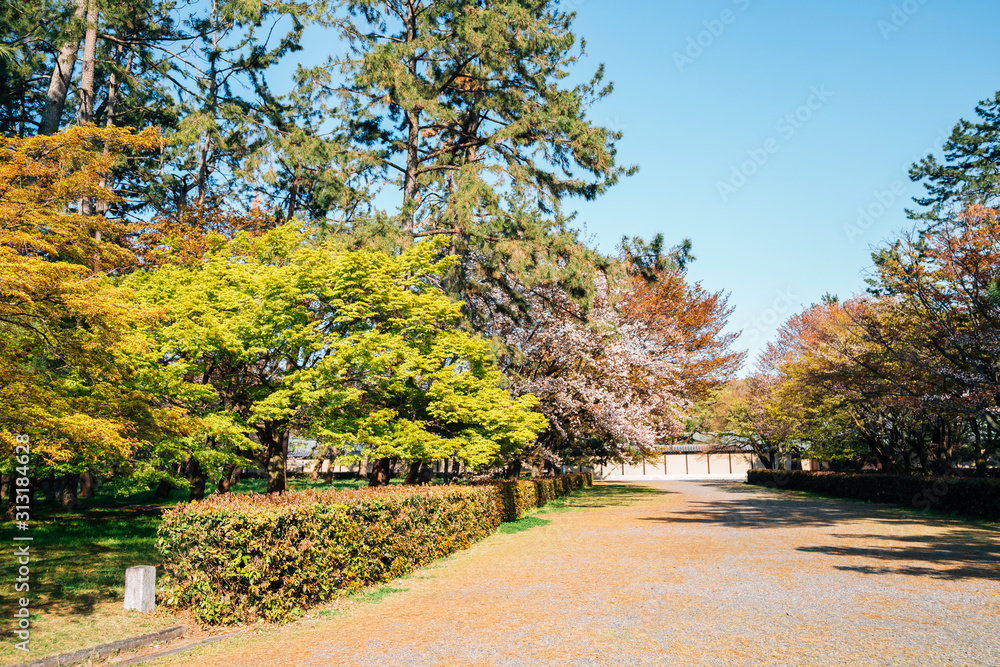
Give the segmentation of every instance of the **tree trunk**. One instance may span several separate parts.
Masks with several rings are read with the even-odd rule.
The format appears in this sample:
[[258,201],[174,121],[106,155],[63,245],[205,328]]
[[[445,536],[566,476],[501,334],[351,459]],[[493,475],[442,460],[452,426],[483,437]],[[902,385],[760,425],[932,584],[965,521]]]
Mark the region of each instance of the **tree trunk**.
[[419,479],[419,475],[422,462],[420,461],[414,461],[410,463],[408,473],[406,478],[403,484],[409,485],[413,485],[417,483]]
[[80,88],[80,102],[79,117],[81,124],[94,123],[94,108],[95,90],[94,86],[96,63],[97,28],[99,13],[95,0],[88,0],[87,21],[85,32]]
[[217,489],[219,494],[224,494],[230,492],[231,488],[239,482],[242,470],[242,468],[235,464],[229,464],[223,471],[223,473],[218,483]]
[[[105,124],[107,128],[113,128],[115,124],[118,97],[120,86],[120,81],[117,72],[113,69],[109,76],[108,91],[105,105],[106,109],[106,120]],[[111,206],[106,199],[100,199],[95,202],[95,211],[99,214],[106,214]],[[127,78],[131,72],[133,61],[134,51],[130,51],[128,56],[123,78]],[[103,174],[98,185],[103,188],[108,186],[108,177]],[[118,45],[116,64],[120,58],[123,49],[122,45]],[[106,156],[110,151],[110,147],[106,144],[103,151]]]
[[197,190],[196,205],[200,211],[204,205],[207,194],[207,184],[209,173],[209,159],[211,144],[211,138],[207,130],[204,135],[203,142],[200,155],[197,182]]
[[159,481],[154,493],[154,498],[159,499],[167,499],[174,485],[169,481],[164,479]]
[[207,481],[207,477],[203,467],[197,457],[191,456],[188,462],[188,479],[190,484],[189,489],[189,500],[193,501],[198,500],[203,500],[205,496]]
[[521,471],[522,464],[520,459],[516,459],[509,464],[506,471],[506,478],[508,479],[515,480],[519,479]]
[[14,488],[13,477],[14,476],[4,473],[0,475],[0,498],[7,499],[8,504],[13,504],[13,498],[12,489]]
[[310,479],[317,482],[321,474],[325,480],[334,465],[332,459],[336,458],[337,453],[334,448],[326,447],[322,456],[317,462],[310,474]]
[[217,484],[217,493],[221,495],[224,494],[229,493],[231,486],[229,480],[229,470],[232,466],[232,463],[223,470],[223,471]]
[[62,491],[60,497],[60,503],[63,509],[69,511],[75,509],[78,504],[78,489],[79,475],[75,474],[70,474],[62,477]]
[[44,109],[38,131],[38,135],[51,135],[58,131],[80,44],[80,37],[77,33],[77,23],[86,20],[88,5],[88,0],[75,0],[76,7],[74,16],[67,31],[69,35],[67,40],[60,48],[51,76]]
[[80,474],[80,490],[78,496],[81,500],[90,498],[93,496],[96,483],[95,476],[88,470]]
[[297,204],[299,185],[299,177],[296,173],[292,179],[292,183],[289,192],[286,221],[291,221],[294,216]]
[[267,477],[267,493],[283,493],[287,487],[287,476],[286,469],[288,440],[289,436],[288,432],[275,431],[275,427],[271,426],[264,431],[270,436],[265,439],[266,450],[265,454]]
[[[212,50],[209,60],[208,87],[206,103],[207,109],[213,120],[217,117],[216,113],[219,91],[219,79],[218,64],[219,50],[218,9],[217,5],[213,0],[211,20],[216,27],[213,31]],[[208,190],[208,179],[212,169],[210,167],[212,143],[210,131],[206,129],[204,133],[200,154],[197,181],[197,194],[196,203],[200,212],[204,205]]]
[[924,473],[929,472],[929,464],[927,448],[925,444],[921,444],[920,448],[918,450],[918,459],[920,462],[921,469]]
[[51,475],[43,480],[42,481],[41,486],[43,495],[46,503],[49,504],[54,503],[56,499],[55,486],[55,478]]
[[[80,104],[78,116],[81,124],[92,124],[94,120],[94,109],[95,89],[94,84],[96,65],[96,52],[98,12],[95,0],[88,0],[87,24],[85,30],[80,89]],[[92,215],[96,212],[92,197],[82,197],[78,203],[78,212],[82,215]],[[101,241],[101,233],[99,229],[93,231],[93,235],[97,241]],[[95,258],[95,271],[100,271],[100,263],[99,258]]]
[[[406,119],[408,127],[408,133],[406,150],[407,156],[404,176],[403,199],[404,218],[403,223],[403,231],[406,236],[404,242],[408,244],[412,243],[412,235],[415,231],[414,224],[416,200],[418,195],[417,172],[420,165],[419,151],[421,138],[420,133],[420,108],[406,110]],[[406,26],[406,43],[413,43],[417,38],[417,9],[412,2],[408,4],[408,13],[405,20]],[[410,59],[408,65],[411,75],[416,76],[418,68],[418,58],[415,53]]]
[[971,430],[974,436],[975,464],[975,477],[984,477],[986,474],[986,452],[983,443],[983,439],[978,420],[972,419],[969,424]]
[[15,481],[16,475],[14,474],[9,475],[3,474],[3,483],[4,483],[2,496],[6,499],[6,508],[3,516],[9,519],[13,518],[15,511],[17,488]]
[[376,460],[372,466],[372,471],[369,480],[369,486],[374,487],[385,486],[389,484],[392,472],[392,460],[387,457],[383,457]]

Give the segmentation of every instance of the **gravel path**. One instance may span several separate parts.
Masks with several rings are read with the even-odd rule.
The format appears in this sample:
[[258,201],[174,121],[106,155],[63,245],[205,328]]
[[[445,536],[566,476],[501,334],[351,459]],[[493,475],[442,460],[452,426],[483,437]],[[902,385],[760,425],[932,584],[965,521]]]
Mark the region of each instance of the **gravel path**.
[[602,486],[584,503],[586,510],[544,514],[551,523],[514,534],[497,534],[459,555],[391,584],[399,590],[376,604],[358,604],[328,617],[313,613],[301,622],[234,642],[227,641],[167,664],[240,665],[1000,665],[1000,533],[996,527],[854,503],[770,492],[741,484],[685,481],[628,486]]

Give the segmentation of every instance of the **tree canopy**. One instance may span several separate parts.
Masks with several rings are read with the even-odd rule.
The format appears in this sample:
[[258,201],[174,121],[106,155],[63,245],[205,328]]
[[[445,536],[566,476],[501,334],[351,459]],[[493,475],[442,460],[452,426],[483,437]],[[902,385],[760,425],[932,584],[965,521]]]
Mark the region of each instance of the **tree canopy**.
[[[212,436],[233,440],[234,446],[253,447],[244,439],[232,439],[232,433],[248,432],[261,447],[265,464],[280,456],[285,440],[294,428],[322,436],[353,455],[421,462],[454,457],[475,468],[522,450],[546,424],[544,418],[530,410],[538,403],[530,394],[513,400],[506,391],[487,342],[459,329],[460,308],[429,281],[447,268],[448,259],[434,261],[439,248],[433,243],[423,243],[397,256],[377,251],[345,251],[336,241],[314,242],[288,224],[254,239],[242,235],[195,266],[168,265],[152,271],[133,274],[127,282],[143,304],[164,309],[164,319],[150,327],[157,357],[164,360],[175,387],[198,383],[208,390],[183,404],[191,412],[231,419],[231,428]],[[272,466],[269,490],[282,490],[284,461]]]

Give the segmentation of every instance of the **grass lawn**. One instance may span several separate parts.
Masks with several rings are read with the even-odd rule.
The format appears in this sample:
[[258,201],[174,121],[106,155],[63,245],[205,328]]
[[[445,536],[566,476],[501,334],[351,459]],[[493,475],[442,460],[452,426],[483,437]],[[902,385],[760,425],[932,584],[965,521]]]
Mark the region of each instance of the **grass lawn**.
[[[16,594],[29,596],[32,615],[30,654],[14,649],[14,637],[9,617],[3,622],[0,664],[9,664],[142,634],[178,624],[177,617],[161,612],[149,615],[124,611],[123,604],[125,568],[135,565],[159,565],[159,557],[154,546],[161,507],[134,502],[130,504],[104,498],[96,498],[92,505],[76,513],[57,512],[38,506],[33,510],[30,533],[31,537],[31,592]],[[13,609],[15,597],[13,585],[18,565],[13,557],[2,558],[2,608]],[[8,527],[4,540],[9,544],[12,531]]]

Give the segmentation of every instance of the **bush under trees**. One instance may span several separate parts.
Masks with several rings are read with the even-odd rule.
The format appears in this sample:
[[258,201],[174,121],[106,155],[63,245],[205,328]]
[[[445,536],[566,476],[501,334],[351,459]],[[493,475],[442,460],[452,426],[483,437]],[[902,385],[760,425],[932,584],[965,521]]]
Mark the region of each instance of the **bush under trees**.
[[535,509],[543,506],[550,500],[567,495],[573,491],[593,486],[593,473],[573,473],[556,477],[540,477],[529,480],[508,480],[486,483],[496,487],[499,495],[498,500],[503,522],[513,521],[523,518]]
[[165,595],[168,604],[191,607],[198,621],[209,624],[230,624],[261,619],[274,622],[292,619],[311,603],[327,600],[342,591],[350,591],[393,579],[431,561],[467,547],[493,532],[501,522],[497,490],[492,487],[443,486],[370,488],[346,492],[302,492],[266,495],[219,495],[202,502],[181,505],[167,511],[159,531],[158,547],[163,554],[167,585]]

